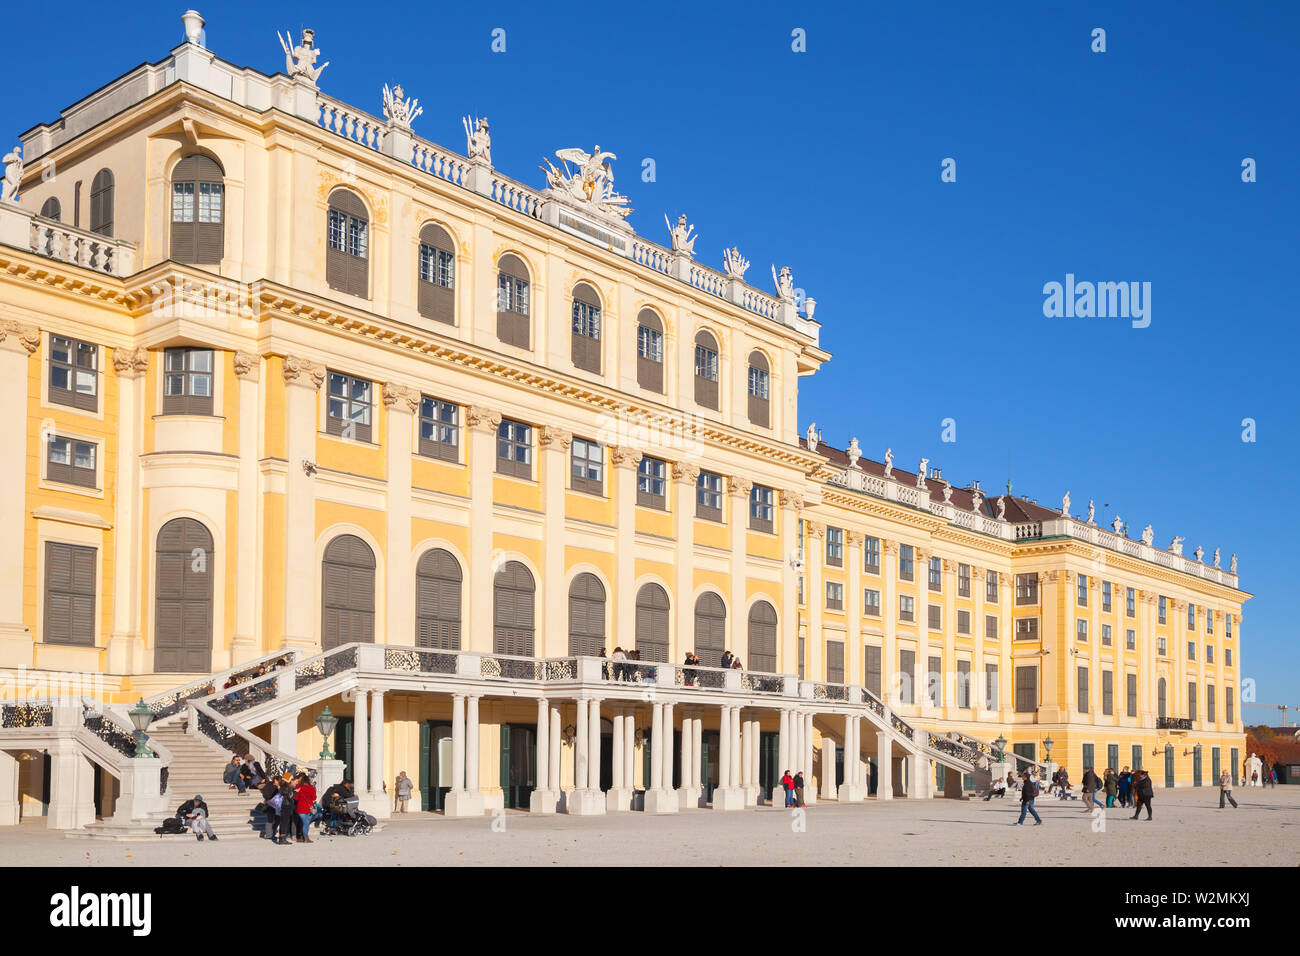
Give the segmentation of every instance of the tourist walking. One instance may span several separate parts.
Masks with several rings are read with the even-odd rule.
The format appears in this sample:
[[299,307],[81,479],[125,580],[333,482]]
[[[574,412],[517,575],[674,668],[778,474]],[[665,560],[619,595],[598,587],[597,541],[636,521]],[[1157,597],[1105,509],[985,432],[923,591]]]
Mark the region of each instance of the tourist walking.
[[802,771],[798,771],[794,778],[794,785],[796,800],[796,805],[801,808],[805,807],[804,796],[805,781]]
[[1068,799],[1070,784],[1067,769],[1063,765],[1059,771],[1059,775],[1057,781],[1060,788],[1060,795],[1059,799],[1062,801]]
[[1221,774],[1219,779],[1220,795],[1220,809],[1225,808],[1225,801],[1231,803],[1234,809],[1239,807],[1232,795],[1232,785],[1230,773],[1225,769]]
[[311,843],[309,836],[310,823],[316,798],[316,790],[305,773],[300,773],[295,781],[296,786],[294,791],[295,809],[301,834],[296,842]]
[[1134,789],[1135,814],[1131,818],[1137,820],[1144,805],[1146,809],[1148,822],[1152,819],[1152,809],[1153,787],[1149,773],[1144,770],[1139,770],[1135,772]]
[[1114,806],[1118,788],[1118,778],[1113,768],[1108,767],[1105,772],[1103,783],[1103,788],[1106,794],[1106,807],[1110,808]]
[[1021,810],[1019,819],[1014,825],[1023,825],[1025,817],[1027,813],[1034,817],[1036,826],[1043,824],[1034,806],[1034,802],[1038,793],[1038,785],[1026,770],[1022,775],[1021,798]]
[[785,770],[781,779],[781,784],[785,792],[785,807],[788,808],[795,806],[795,801],[794,780],[788,769]]
[[1092,804],[1100,808],[1103,806],[1096,796],[1096,792],[1101,789],[1102,784],[1100,778],[1098,778],[1092,766],[1086,766],[1081,782],[1083,809],[1085,813],[1091,812]]
[[395,782],[395,793],[396,811],[402,813],[408,812],[408,805],[414,787],[411,780],[405,771],[401,771]]

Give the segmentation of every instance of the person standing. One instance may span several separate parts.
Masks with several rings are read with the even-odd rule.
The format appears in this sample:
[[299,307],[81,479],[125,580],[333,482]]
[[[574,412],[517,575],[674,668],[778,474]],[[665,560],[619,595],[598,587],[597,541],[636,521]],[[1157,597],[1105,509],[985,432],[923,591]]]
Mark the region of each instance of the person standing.
[[805,783],[802,771],[798,771],[794,778],[794,787],[796,799],[796,805],[801,808],[805,807],[804,798],[804,793]]
[[405,771],[401,771],[395,782],[395,798],[397,806],[396,808],[397,812],[404,813],[408,812],[408,803],[411,797],[413,789],[413,785],[411,780]]
[[1137,820],[1144,805],[1147,811],[1147,821],[1152,820],[1152,809],[1153,787],[1149,773],[1144,770],[1139,770],[1135,772],[1134,789],[1135,814],[1131,818]]
[[296,786],[294,791],[295,809],[301,832],[297,842],[310,843],[309,830],[314,804],[316,800],[316,790],[305,773],[300,773],[295,781]]
[[1119,775],[1118,786],[1118,800],[1120,807],[1127,807],[1129,804],[1129,797],[1131,792],[1132,774],[1126,764]]
[[617,681],[624,681],[628,679],[627,668],[624,662],[627,660],[627,654],[621,646],[616,646],[612,655],[614,680]]
[[278,801],[273,805],[272,801],[279,795],[278,781],[273,778],[264,780],[260,789],[263,799],[265,818],[264,831],[262,838],[277,842],[277,831],[280,817]]
[[719,665],[722,669],[730,669],[735,656],[728,650],[724,650]]
[[279,809],[279,838],[278,842],[282,845],[289,845],[297,821],[294,791],[289,773],[285,772],[277,783],[278,794],[280,798]]
[[1232,795],[1232,785],[1230,773],[1225,769],[1221,774],[1219,779],[1220,795],[1220,809],[1225,808],[1225,801],[1231,803],[1234,809],[1239,807]]
[[781,779],[781,783],[785,793],[785,807],[788,808],[795,806],[795,800],[794,781],[788,769],[785,770]]
[[1021,798],[1021,811],[1018,821],[1011,825],[1023,825],[1025,817],[1027,813],[1034,817],[1036,826],[1041,825],[1042,821],[1034,806],[1034,801],[1038,794],[1038,786],[1027,770],[1022,775]]
[[1118,778],[1113,768],[1108,767],[1105,772],[1103,783],[1103,788],[1106,794],[1106,807],[1110,808],[1114,806],[1118,788]]
[[1096,775],[1093,767],[1086,766],[1081,782],[1083,809],[1085,813],[1090,813],[1092,806],[1102,807],[1101,802],[1096,798],[1096,793],[1101,787],[1101,781]]

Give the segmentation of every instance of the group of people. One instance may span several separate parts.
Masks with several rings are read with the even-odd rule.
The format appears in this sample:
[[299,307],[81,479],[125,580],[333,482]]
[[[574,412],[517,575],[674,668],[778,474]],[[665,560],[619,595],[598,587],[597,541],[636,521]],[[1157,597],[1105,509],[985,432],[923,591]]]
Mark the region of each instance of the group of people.
[[[261,787],[266,822],[262,837],[280,845],[288,845],[291,841],[301,843],[312,843],[309,835],[310,825],[319,810],[316,805],[317,793],[306,774],[299,771],[296,775],[286,771],[282,776],[264,780]],[[338,788],[331,788],[327,792],[327,799]]]
[[[640,654],[638,649],[626,650],[620,646],[616,646],[612,655],[612,671],[613,679],[617,681],[632,681],[640,674],[641,680],[653,682],[654,676],[653,667],[640,667],[637,663],[640,659]],[[611,678],[611,665],[605,664],[603,676],[607,680]],[[604,658],[605,654],[603,647],[599,655]]]
[[[699,656],[689,650],[685,655],[683,676],[685,686],[695,686],[698,682],[698,675],[694,668],[705,666]],[[741,660],[729,650],[724,650],[720,660],[719,668],[725,669],[744,670]]]
[[[1103,777],[1098,777],[1093,766],[1086,766],[1081,781],[1083,807],[1084,813],[1090,813],[1094,807],[1105,809],[1114,807],[1117,800],[1120,807],[1134,806],[1135,812],[1132,819],[1138,819],[1144,806],[1147,814],[1146,819],[1152,820],[1153,783],[1148,772],[1140,768],[1131,772],[1126,765],[1118,775],[1113,768],[1106,768]],[[1014,786],[1019,786],[1021,797],[1021,810],[1019,819],[1014,825],[1023,825],[1026,815],[1033,815],[1037,825],[1043,823],[1035,808],[1035,802],[1041,791],[1035,767],[1021,772],[1021,779],[1018,785],[1013,774],[1009,773],[1005,781],[998,781],[990,795],[1002,795]],[[1067,770],[1063,765],[1052,774],[1049,792],[1058,796],[1059,800],[1070,799],[1070,784]],[[1220,785],[1230,790],[1232,784],[1226,772],[1221,778]],[[1096,795],[1103,792],[1107,795],[1104,806]]]
[[231,789],[237,790],[241,794],[250,788],[259,788],[267,776],[261,764],[251,756],[234,756],[223,772],[223,782]]
[[799,771],[792,777],[789,770],[784,770],[781,780],[781,784],[785,792],[785,808],[805,807],[804,797],[805,781],[802,771]]
[[[1276,772],[1272,769],[1267,769],[1263,775],[1263,786],[1276,787]],[[1251,770],[1251,786],[1260,786],[1261,777],[1259,771]]]

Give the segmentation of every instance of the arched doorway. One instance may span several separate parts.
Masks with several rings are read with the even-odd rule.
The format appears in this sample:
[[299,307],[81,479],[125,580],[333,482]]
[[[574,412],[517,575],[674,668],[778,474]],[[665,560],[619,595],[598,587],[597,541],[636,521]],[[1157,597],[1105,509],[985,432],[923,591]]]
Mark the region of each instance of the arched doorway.
[[459,563],[450,552],[440,549],[432,549],[422,554],[417,564],[416,581],[417,591],[416,646],[449,650],[459,650],[461,646],[461,607],[462,573]]
[[375,608],[375,556],[369,546],[358,536],[345,534],[334,538],[326,548],[322,563],[322,651],[342,645],[355,642],[373,643]]
[[156,543],[155,622],[155,672],[199,673],[211,671],[212,632],[215,559],[212,536],[203,524],[191,518],[177,518],[168,522],[159,530]]

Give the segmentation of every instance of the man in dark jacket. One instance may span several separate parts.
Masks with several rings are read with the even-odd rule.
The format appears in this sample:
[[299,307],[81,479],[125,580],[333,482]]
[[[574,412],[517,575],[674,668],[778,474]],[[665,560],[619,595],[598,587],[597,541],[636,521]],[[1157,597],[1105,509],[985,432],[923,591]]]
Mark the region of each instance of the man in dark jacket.
[[1034,807],[1034,801],[1038,794],[1038,785],[1030,777],[1029,772],[1025,770],[1022,774],[1021,795],[1021,810],[1019,819],[1014,825],[1022,825],[1027,813],[1032,815],[1036,821],[1034,825],[1041,825],[1042,822]]
[[1147,811],[1147,821],[1152,820],[1152,809],[1153,787],[1149,773],[1144,770],[1137,770],[1134,776],[1135,813],[1132,819],[1138,819],[1144,804]]
[[796,798],[797,807],[805,807],[804,796],[805,781],[802,771],[798,771],[794,778],[794,786]]
[[276,780],[278,793],[282,799],[279,811],[279,838],[278,842],[282,845],[288,845],[295,829],[295,821],[297,821],[295,793],[289,774],[285,773],[282,777]]
[[194,798],[182,804],[178,809],[177,814],[196,836],[201,843],[205,834],[210,841],[216,841],[217,837],[208,822],[208,808],[201,795],[196,794]]
[[240,774],[244,781],[247,787],[259,787],[265,777],[265,772],[259,762],[255,760],[250,756],[246,756],[240,770]]
[[332,811],[332,806],[335,800],[343,799],[347,799],[353,796],[353,785],[351,781],[346,781],[335,784],[326,790],[320,799],[321,808]]
[[277,830],[280,817],[279,811],[270,805],[271,799],[279,793],[278,782],[273,779],[265,779],[260,789],[265,807],[265,822],[263,838],[277,842]]
[[1090,813],[1092,806],[1103,807],[1095,795],[1102,785],[1092,766],[1087,766],[1084,770],[1081,785],[1083,797],[1082,801],[1084,813]]

